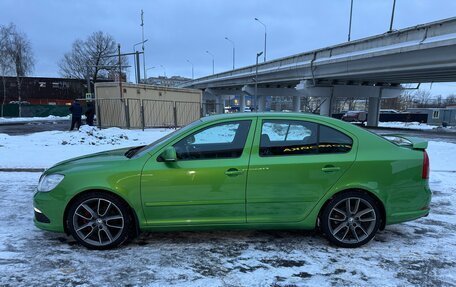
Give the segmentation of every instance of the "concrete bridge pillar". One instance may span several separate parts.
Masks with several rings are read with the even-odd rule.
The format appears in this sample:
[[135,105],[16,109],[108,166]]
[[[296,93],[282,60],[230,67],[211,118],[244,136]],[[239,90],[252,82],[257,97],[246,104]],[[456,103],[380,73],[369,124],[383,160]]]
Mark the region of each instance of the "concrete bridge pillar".
[[325,97],[322,97],[321,100],[320,111],[320,115],[327,116],[331,116],[331,97],[329,96]]
[[379,108],[380,101],[380,97],[369,97],[368,104],[368,111],[367,122],[367,126],[376,127],[378,126],[379,120],[379,112],[380,106]]
[[215,112],[216,110],[216,114],[220,114],[223,113],[223,106],[225,105],[221,104],[225,102],[221,99],[221,96],[215,96],[215,101],[216,107]]
[[301,97],[299,96],[293,96],[293,112],[300,112],[301,102]]
[[240,112],[244,112],[245,110],[246,104],[245,95],[246,94],[242,93],[240,95]]
[[266,108],[266,96],[262,95],[258,95],[257,98],[257,102],[258,100],[257,106],[258,112],[264,112]]

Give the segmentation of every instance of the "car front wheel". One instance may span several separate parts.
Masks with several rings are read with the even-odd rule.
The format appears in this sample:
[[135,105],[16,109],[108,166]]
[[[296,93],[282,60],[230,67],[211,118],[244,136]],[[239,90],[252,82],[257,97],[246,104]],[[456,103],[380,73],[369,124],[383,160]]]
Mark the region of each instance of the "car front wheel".
[[129,212],[129,208],[123,201],[112,195],[100,192],[93,192],[82,196],[73,202],[69,209],[67,220],[68,224],[68,228],[72,236],[81,244],[91,249],[107,249],[117,247],[129,239],[132,233],[131,228],[133,221]]
[[363,245],[372,240],[380,226],[381,218],[379,210],[375,201],[369,196],[360,192],[347,192],[336,195],[329,203],[324,210],[320,219],[321,228],[329,241],[341,247],[353,248]]

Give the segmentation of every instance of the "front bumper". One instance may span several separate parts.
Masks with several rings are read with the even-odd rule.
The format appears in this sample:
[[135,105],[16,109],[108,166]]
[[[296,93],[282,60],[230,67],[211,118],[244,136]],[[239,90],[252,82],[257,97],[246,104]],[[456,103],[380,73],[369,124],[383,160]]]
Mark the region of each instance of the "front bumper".
[[66,203],[61,199],[57,198],[53,195],[53,191],[45,193],[36,192],[33,198],[33,204],[35,216],[34,217],[34,222],[35,226],[41,229],[49,231],[58,232],[64,232],[64,214]]

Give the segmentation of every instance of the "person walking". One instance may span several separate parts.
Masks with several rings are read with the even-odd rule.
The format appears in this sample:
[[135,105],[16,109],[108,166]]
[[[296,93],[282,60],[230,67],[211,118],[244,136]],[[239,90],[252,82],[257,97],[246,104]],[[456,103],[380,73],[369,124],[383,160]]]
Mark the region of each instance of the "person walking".
[[75,100],[69,109],[72,115],[72,119],[70,130],[71,131],[74,129],[75,125],[78,130],[81,125],[82,108],[81,106],[77,100]]
[[86,124],[90,126],[92,126],[94,125],[94,121],[95,109],[93,103],[94,102],[88,102],[87,105],[87,109],[85,113],[86,119]]

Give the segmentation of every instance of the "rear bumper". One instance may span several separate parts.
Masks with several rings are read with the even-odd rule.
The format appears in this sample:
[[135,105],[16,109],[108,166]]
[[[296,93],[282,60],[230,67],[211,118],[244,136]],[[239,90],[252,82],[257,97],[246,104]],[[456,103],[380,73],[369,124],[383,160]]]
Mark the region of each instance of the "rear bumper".
[[404,222],[414,220],[419,218],[428,216],[430,211],[429,206],[428,208],[421,210],[405,212],[397,213],[391,215],[387,223],[387,225],[392,224]]
[[402,210],[396,210],[387,217],[386,225],[409,221],[428,216],[430,211],[430,205],[432,193],[427,183],[422,190],[423,191],[419,191],[420,197],[410,201],[409,206],[403,206]]

